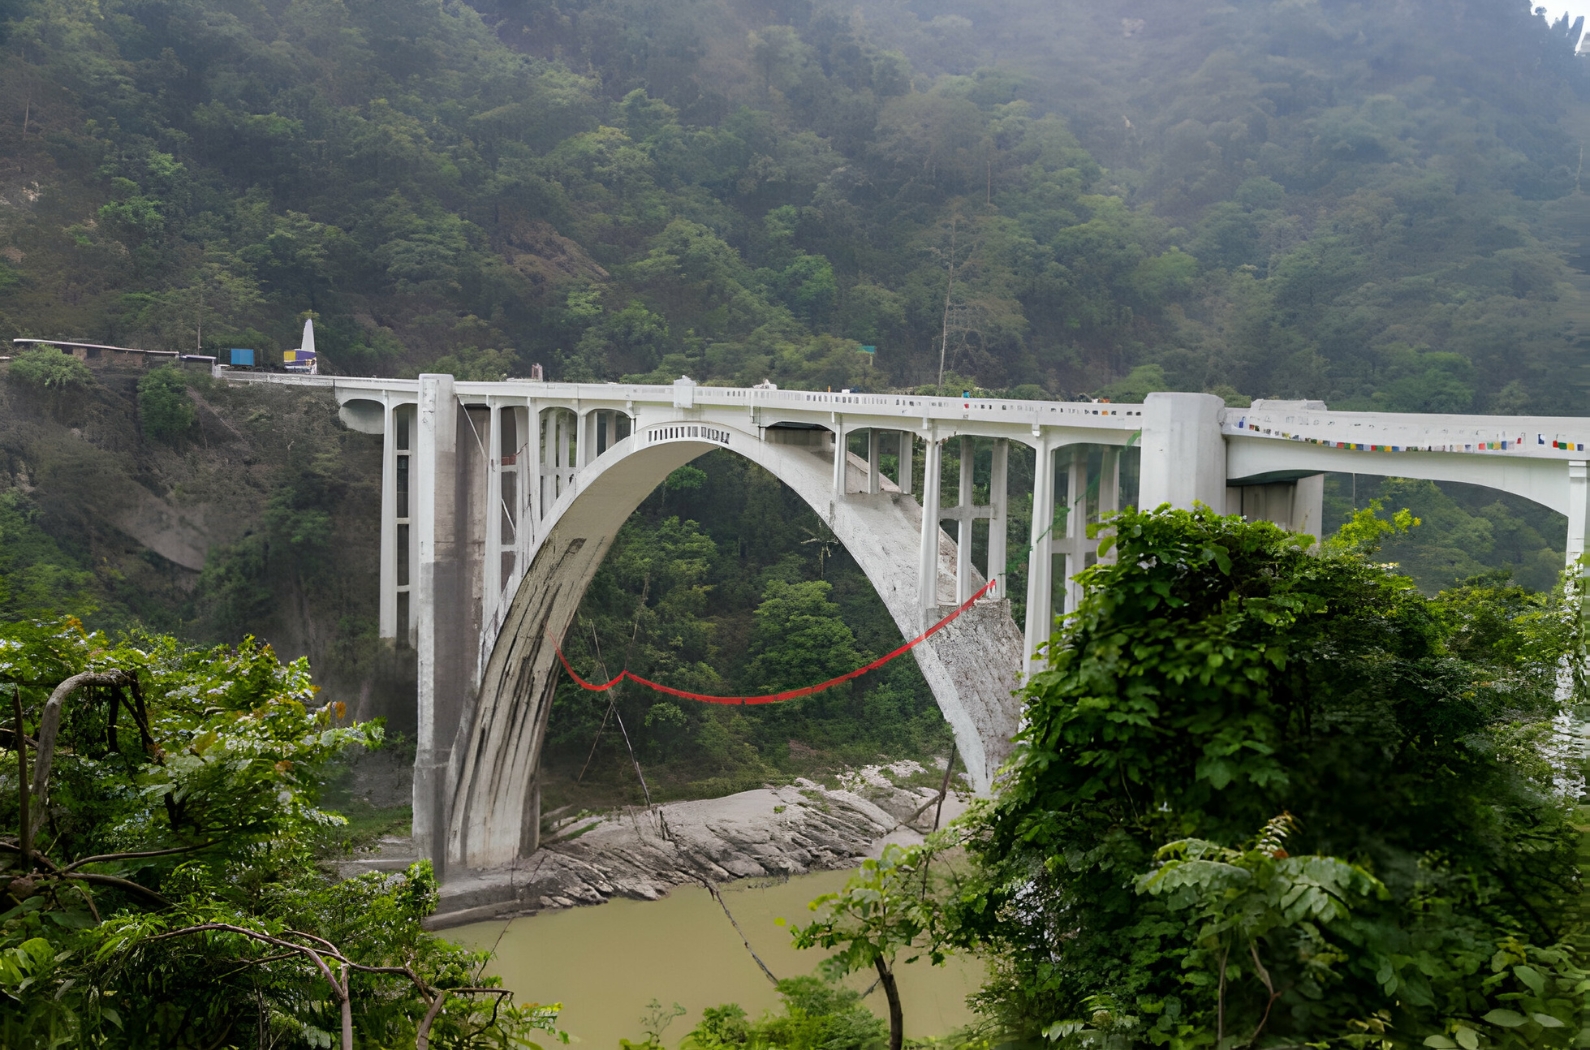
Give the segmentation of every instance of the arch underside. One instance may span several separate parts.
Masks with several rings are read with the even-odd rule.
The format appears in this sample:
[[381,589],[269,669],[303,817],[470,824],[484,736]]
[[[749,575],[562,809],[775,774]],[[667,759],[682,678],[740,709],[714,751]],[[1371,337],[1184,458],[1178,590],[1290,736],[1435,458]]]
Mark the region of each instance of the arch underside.
[[[553,508],[506,613],[470,708],[464,713],[455,743],[448,801],[447,863],[477,870],[509,864],[535,841],[533,790],[559,668],[553,641],[564,636],[590,583],[623,522],[672,470],[722,445],[678,439],[645,446],[636,435],[625,439],[582,471],[577,484]],[[975,789],[986,790],[1008,752],[1019,721],[1019,704],[1013,695],[1022,661],[1022,633],[1010,616],[1007,600],[981,602],[912,652],[951,728]],[[916,570],[922,512],[915,500],[896,491],[833,498],[831,454],[804,447],[761,441],[756,434],[733,429],[729,448],[769,471],[796,492],[823,518],[872,583],[905,637],[918,633]],[[939,595],[954,594],[955,543],[939,531]],[[865,474],[854,458],[849,459],[850,489],[864,488]]]
[[1565,480],[1566,463],[1547,459],[1441,452],[1407,452],[1391,454],[1350,450],[1265,438],[1227,437],[1227,469],[1230,485],[1241,485],[1253,479],[1293,478],[1310,474],[1332,472],[1401,477],[1479,485],[1525,498],[1561,514],[1569,514],[1569,492]]

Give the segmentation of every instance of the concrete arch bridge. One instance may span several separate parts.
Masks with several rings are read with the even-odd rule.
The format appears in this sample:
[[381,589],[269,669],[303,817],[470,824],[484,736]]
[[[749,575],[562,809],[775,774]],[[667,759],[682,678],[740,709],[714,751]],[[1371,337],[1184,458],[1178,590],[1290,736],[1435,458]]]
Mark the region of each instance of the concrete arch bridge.
[[[1098,556],[1085,524],[1119,505],[1122,453],[1139,449],[1139,504],[1207,505],[1319,535],[1324,472],[1337,471],[1469,482],[1521,495],[1567,515],[1569,562],[1584,551],[1590,419],[1329,412],[1321,402],[1257,402],[1250,408],[1227,408],[1212,394],[1151,394],[1141,406],[699,386],[686,378],[669,385],[456,382],[447,374],[400,380],[247,374],[216,370],[226,380],[329,387],[349,427],[384,437],[379,634],[411,643],[419,657],[413,838],[441,872],[459,874],[507,865],[538,847],[540,755],[559,667],[554,649],[623,521],[672,470],[713,449],[729,449],[771,472],[813,508],[857,561],[904,635],[911,637],[981,589],[990,570],[995,585],[964,615],[913,652],[956,738],[974,786],[985,791],[1008,750],[1020,713],[1011,691],[1052,628],[1054,614],[1077,600],[1070,577]],[[1013,622],[1005,581],[1011,445],[1031,447],[1036,457],[1024,625]],[[940,490],[942,450],[949,440],[961,446],[959,486],[952,504]],[[981,450],[991,465],[988,504],[974,504],[972,463]],[[987,564],[975,566],[969,537],[979,520],[987,521]],[[913,491],[914,458],[923,459],[922,491]],[[880,468],[886,451],[897,457],[894,478]]]

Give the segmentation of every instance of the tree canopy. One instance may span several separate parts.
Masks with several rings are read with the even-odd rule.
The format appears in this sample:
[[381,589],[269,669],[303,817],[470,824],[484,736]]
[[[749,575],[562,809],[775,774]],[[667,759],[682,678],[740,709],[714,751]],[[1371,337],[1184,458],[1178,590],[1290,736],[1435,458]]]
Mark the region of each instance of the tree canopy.
[[9,754],[0,778],[0,1043],[16,1048],[72,1045],[206,1047],[289,1041],[321,1046],[403,1045],[427,1038],[458,1046],[498,1045],[551,1026],[557,1009],[514,1005],[496,980],[479,975],[485,955],[461,950],[421,930],[421,920],[436,907],[436,882],[427,863],[336,882],[317,866],[327,834],[346,820],[318,804],[328,764],[349,747],[381,744],[379,724],[348,724],[342,703],[317,703],[306,660],[282,665],[270,649],[249,639],[234,647],[193,651],[166,637],[139,635],[114,641],[69,619],[0,625],[0,699]]
[[1371,556],[1385,524],[1366,511],[1324,551],[1265,522],[1165,509],[1114,518],[1116,559],[1087,569],[1085,599],[1050,642],[1047,667],[1024,687],[1025,720],[1002,786],[968,839],[985,879],[961,891],[958,920],[972,942],[997,946],[998,973],[982,1002],[1015,1029],[1080,1039],[1112,1029],[1158,1046],[1214,1045],[1212,1035],[1316,1041],[1384,1031],[1397,1047],[1482,1032],[1501,1045],[1567,1045],[1576,1036],[1583,976],[1572,959],[1580,881],[1575,807],[1583,757],[1553,744],[1553,724],[1583,692],[1558,693],[1561,660],[1582,658],[1576,599],[1482,581],[1428,598]]
[[0,221],[0,335],[73,333],[166,346],[289,345],[304,317],[314,315],[327,370],[395,373],[436,366],[471,375],[523,374],[535,362],[559,379],[673,378],[841,387],[938,383],[941,354],[956,386],[1141,397],[1135,374],[1172,388],[1415,410],[1573,411],[1586,279],[1578,148],[1590,77],[1574,53],[1577,31],[1512,0],[1386,5],[1145,0],[1128,19],[1091,5],[1032,5],[1018,0],[917,12],[891,4],[629,4],[625,0],[240,6],[208,0],[120,0],[90,9],[57,0],[17,0],[3,10],[6,94],[20,102],[0,126],[21,181]]

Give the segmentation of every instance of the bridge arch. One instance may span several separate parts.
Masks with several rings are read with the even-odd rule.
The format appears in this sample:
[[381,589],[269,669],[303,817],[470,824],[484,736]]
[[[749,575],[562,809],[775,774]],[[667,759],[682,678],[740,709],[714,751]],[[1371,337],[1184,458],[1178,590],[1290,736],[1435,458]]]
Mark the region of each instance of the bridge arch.
[[[1583,552],[1590,513],[1590,423],[1578,418],[1441,416],[1330,412],[1320,403],[1263,401],[1232,409],[1210,394],[1154,393],[1140,405],[705,387],[683,378],[670,385],[459,381],[441,374],[406,380],[220,373],[233,381],[330,387],[354,430],[383,434],[380,638],[413,641],[417,658],[414,838],[441,871],[503,865],[536,841],[533,786],[556,659],[545,637],[565,630],[617,527],[667,473],[711,448],[726,446],[766,468],[815,508],[855,557],[904,634],[912,635],[977,589],[968,544],[959,550],[938,523],[1001,517],[1010,447],[1025,443],[1036,451],[1024,645],[1001,601],[979,605],[917,655],[979,785],[985,787],[1015,728],[1014,675],[1050,634],[1054,606],[1072,607],[1076,594],[1065,581],[1098,550],[1082,526],[1091,506],[1118,506],[1121,451],[1139,444],[1139,505],[1207,506],[1270,518],[1304,531],[1318,531],[1323,472],[1336,470],[1483,483],[1566,513],[1568,564]],[[925,458],[921,493],[890,491],[877,467],[884,434],[912,437]],[[968,443],[992,440],[989,506],[972,506]],[[940,503],[941,455],[947,441],[962,441],[961,498],[947,508]],[[846,438],[860,430],[869,434],[866,458],[849,455]],[[992,547],[1008,530],[989,528],[989,565],[1005,565]],[[1087,446],[1098,448],[1097,499],[1088,484],[1095,472]],[[811,441],[797,446],[784,426],[799,428]]]
[[[713,449],[725,448],[768,470],[816,511],[863,570],[904,636],[915,636],[921,623],[915,554],[922,526],[922,509],[887,482],[880,492],[835,496],[833,451],[787,439],[781,430],[684,419],[638,427],[587,464],[547,508],[525,555],[523,570],[489,637],[483,637],[480,682],[459,720],[445,802],[446,863],[472,870],[502,866],[536,847],[539,819],[537,779],[553,693],[561,672],[551,639],[561,639],[621,525],[670,472]],[[953,733],[974,787],[985,791],[1007,753],[1020,716],[1014,695],[1024,642],[1004,599],[981,602],[913,653]],[[957,547],[940,531],[938,572],[941,579],[954,579]],[[865,465],[846,455],[845,470],[865,490]]]

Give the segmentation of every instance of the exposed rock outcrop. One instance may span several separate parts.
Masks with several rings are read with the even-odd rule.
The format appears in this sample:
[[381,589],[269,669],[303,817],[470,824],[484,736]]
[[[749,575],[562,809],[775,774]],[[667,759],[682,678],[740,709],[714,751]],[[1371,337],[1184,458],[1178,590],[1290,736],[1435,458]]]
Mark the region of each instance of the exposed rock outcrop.
[[[503,869],[449,874],[432,926],[437,928],[536,910],[600,903],[614,896],[656,900],[678,885],[706,880],[716,883],[744,877],[788,876],[852,866],[890,842],[917,843],[933,823],[938,792],[930,787],[898,787],[887,774],[906,775],[921,769],[912,762],[885,768],[871,766],[831,789],[804,779],[788,786],[747,791],[717,799],[679,802],[575,818],[562,823],[537,853]],[[414,858],[409,840],[387,839],[377,854],[345,863],[343,873],[403,867]],[[944,801],[945,822],[966,807],[953,793]]]

